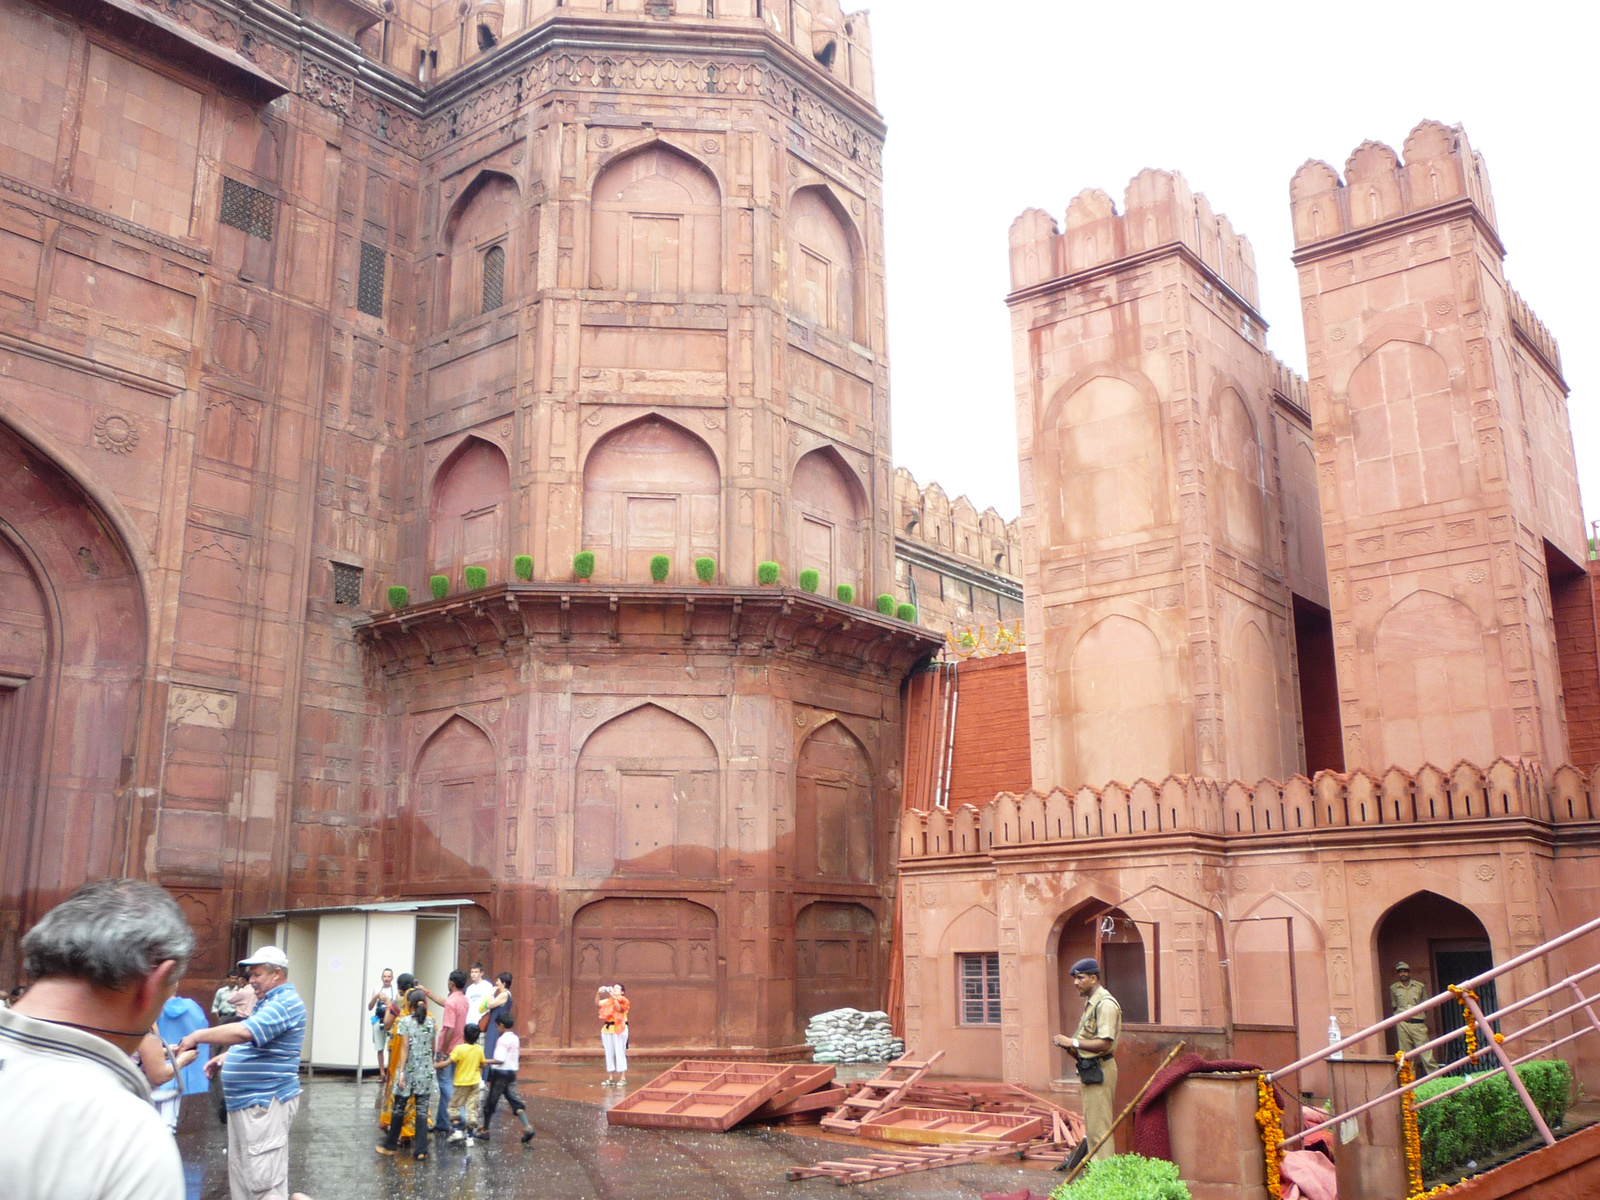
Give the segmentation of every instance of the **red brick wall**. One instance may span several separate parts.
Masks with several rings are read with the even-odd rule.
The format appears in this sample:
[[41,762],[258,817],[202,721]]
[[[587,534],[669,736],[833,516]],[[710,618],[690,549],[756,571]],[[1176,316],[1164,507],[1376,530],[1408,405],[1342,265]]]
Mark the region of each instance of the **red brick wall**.
[[1600,637],[1600,562],[1590,561],[1587,572],[1558,580],[1552,572],[1550,583],[1567,721],[1570,761],[1587,773],[1600,763]]
[[1026,792],[1032,785],[1029,747],[1028,704],[1024,654],[1020,653],[962,662],[957,667],[958,699],[949,804],[952,809],[964,804],[982,805],[992,800],[999,791]]

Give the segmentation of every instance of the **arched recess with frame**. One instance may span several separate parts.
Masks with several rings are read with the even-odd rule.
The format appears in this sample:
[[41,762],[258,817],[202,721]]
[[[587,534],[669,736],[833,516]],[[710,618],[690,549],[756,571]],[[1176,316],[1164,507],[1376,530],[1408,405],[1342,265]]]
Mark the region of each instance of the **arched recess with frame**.
[[1084,784],[1099,788],[1115,779],[1128,784],[1140,778],[1156,781],[1184,769],[1183,706],[1177,684],[1177,665],[1148,620],[1149,614],[1127,605],[1128,610],[1090,613],[1080,634],[1070,629],[1057,645],[1053,733],[1064,779],[1074,786]]
[[719,755],[710,737],[693,722],[648,702],[622,713],[594,730],[583,743],[577,763],[573,875],[582,877],[661,876],[704,879],[717,877],[723,838]]
[[845,1006],[870,1011],[877,1009],[881,1000],[877,921],[872,911],[862,904],[819,899],[806,905],[796,916],[795,1031],[797,1040],[802,1037],[810,1017]]
[[867,308],[864,292],[864,259],[860,234],[837,196],[824,184],[802,186],[789,200],[789,313],[846,339],[864,344],[867,340]]
[[1260,561],[1273,562],[1277,556],[1268,548],[1264,456],[1256,419],[1245,399],[1233,386],[1222,386],[1212,399],[1210,416],[1211,456],[1218,474],[1208,490],[1213,508],[1213,527],[1222,531],[1234,546]]
[[[0,977],[17,978],[16,937],[32,920],[86,880],[124,874],[131,785],[136,786],[138,726],[145,673],[148,619],[141,579],[115,523],[66,469],[5,423],[0,421],[0,880]],[[194,820],[174,819],[173,830],[206,838],[227,818],[228,794],[198,798]],[[171,861],[169,844],[157,846],[158,861]]]
[[819,571],[821,594],[834,596],[838,585],[851,585],[859,598],[865,595],[869,505],[862,484],[835,447],[825,444],[804,454],[794,466],[790,496],[793,513],[793,545],[800,570],[815,569]]
[[1509,731],[1495,729],[1496,711],[1490,706],[1488,680],[1497,677],[1500,659],[1499,638],[1485,634],[1480,618],[1459,599],[1421,588],[1398,601],[1379,620],[1374,641],[1377,698],[1384,718],[1373,732],[1372,761],[1401,764],[1413,770],[1429,762],[1446,770],[1462,759],[1484,765],[1516,745]]
[[456,202],[444,226],[441,312],[446,314],[449,325],[498,309],[516,298],[519,288],[515,236],[520,207],[520,191],[510,176],[486,170],[475,177]]
[[631,1002],[630,1044],[634,1054],[643,1049],[714,1046],[721,1042],[719,935],[718,915],[710,908],[686,899],[663,897],[619,897],[596,900],[574,913],[571,935],[571,983],[569,989],[568,1045],[597,1042],[595,995],[600,985],[622,984]]
[[[1276,890],[1258,899],[1242,916],[1230,922],[1232,940],[1231,956],[1235,998],[1234,1020],[1241,1025],[1290,1026],[1298,1012],[1298,1035],[1302,1047],[1316,1046],[1326,1038],[1331,1007],[1328,983],[1329,958],[1320,924],[1306,909]],[[1322,1094],[1327,1085],[1326,1066],[1320,1065],[1309,1070],[1301,1087]],[[1291,929],[1293,940],[1293,992],[1287,966]]]
[[1457,434],[1457,414],[1450,365],[1437,349],[1419,340],[1396,335],[1369,350],[1349,375],[1346,392],[1355,459],[1356,496],[1361,516],[1374,516],[1457,499],[1467,493],[1462,443]]
[[506,547],[511,525],[511,476],[509,463],[500,447],[481,437],[468,436],[448,455],[433,479],[430,530],[430,570],[450,576],[453,586],[459,586],[465,566],[484,566],[493,581],[507,578]]
[[590,449],[583,468],[583,548],[595,553],[595,579],[640,582],[650,579],[649,562],[654,555],[664,554],[672,558],[672,579],[693,579],[693,559],[700,555],[719,558],[721,521],[720,469],[714,453],[705,441],[676,423],[651,413],[609,432]]
[[[1392,1006],[1389,985],[1396,978],[1395,966],[1403,960],[1410,966],[1412,978],[1421,981],[1428,997],[1492,969],[1498,959],[1504,962],[1504,952],[1497,956],[1490,932],[1472,906],[1430,890],[1417,890],[1389,907],[1372,925],[1371,945],[1377,1005],[1375,1017],[1391,1015]],[[1429,1023],[1430,1037],[1462,1028],[1463,1022],[1460,1004],[1445,1004],[1436,1009]],[[1498,1007],[1497,985],[1512,978],[1504,977],[1476,987],[1481,1008],[1488,1013]],[[1458,1038],[1435,1050],[1435,1059],[1440,1065],[1466,1057],[1465,1038]],[[1353,982],[1347,973],[1341,981],[1339,963],[1333,964],[1335,993],[1352,991]],[[1386,1035],[1389,1053],[1399,1048],[1393,1030]],[[1514,859],[1512,869],[1527,869],[1520,859]]]
[[614,157],[597,175],[592,192],[590,220],[589,285],[590,289],[673,294],[722,292],[721,192],[712,173],[704,165],[666,142],[656,141]]
[[812,731],[800,749],[796,769],[797,879],[828,879],[860,883],[871,882],[875,874],[873,834],[876,824],[872,770],[869,756],[859,739],[839,720],[830,720]]
[[432,733],[418,753],[409,790],[407,811],[398,826],[402,844],[385,865],[390,879],[423,882],[483,879],[494,873],[499,796],[498,755],[486,731],[457,713],[446,720]]

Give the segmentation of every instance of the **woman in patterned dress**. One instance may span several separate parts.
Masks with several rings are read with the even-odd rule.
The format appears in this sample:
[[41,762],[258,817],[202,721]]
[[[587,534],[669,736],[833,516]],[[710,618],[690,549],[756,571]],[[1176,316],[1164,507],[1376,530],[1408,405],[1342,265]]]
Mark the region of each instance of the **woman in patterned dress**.
[[[385,1141],[376,1147],[379,1153],[393,1155],[396,1151],[404,1123],[414,1123],[412,1147],[414,1159],[426,1159],[428,1136],[428,1114],[438,1086],[434,1062],[434,1051],[438,1036],[437,1024],[427,1013],[426,992],[419,987],[406,994],[408,1013],[395,1024],[394,1051],[391,1055],[391,1070],[393,1074],[392,1104],[399,1112],[391,1112]],[[396,1120],[409,1107],[411,1112]]]
[[[381,1025],[386,1037],[383,1068],[380,1072],[379,1114],[378,1121],[380,1129],[387,1130],[393,1110],[393,1089],[398,1072],[400,1047],[402,1043],[398,1027],[404,1012],[401,1002],[395,1002],[385,1015]],[[405,971],[398,978],[396,985],[398,997],[405,999],[416,985],[414,975]],[[414,1113],[403,1104],[404,1122],[400,1137],[407,1140],[413,1136]]]

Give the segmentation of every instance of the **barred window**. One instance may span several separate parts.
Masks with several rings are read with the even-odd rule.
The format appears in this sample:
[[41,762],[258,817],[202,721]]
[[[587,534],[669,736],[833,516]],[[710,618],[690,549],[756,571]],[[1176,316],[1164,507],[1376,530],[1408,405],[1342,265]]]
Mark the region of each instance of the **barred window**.
[[1001,998],[998,953],[961,954],[957,956],[959,973],[961,1024],[966,1025],[1001,1025]]
[[496,245],[488,249],[483,258],[482,273],[482,298],[481,311],[486,313],[499,308],[504,302],[505,263],[506,259],[504,246]]
[[342,563],[332,562],[334,593],[334,601],[335,605],[359,606],[362,601],[363,568]]
[[271,240],[275,218],[275,199],[267,193],[228,177],[224,177],[220,218],[222,223],[259,239]]
[[357,308],[363,313],[379,318],[383,317],[386,254],[384,248],[362,241],[361,246],[359,278],[357,292]]

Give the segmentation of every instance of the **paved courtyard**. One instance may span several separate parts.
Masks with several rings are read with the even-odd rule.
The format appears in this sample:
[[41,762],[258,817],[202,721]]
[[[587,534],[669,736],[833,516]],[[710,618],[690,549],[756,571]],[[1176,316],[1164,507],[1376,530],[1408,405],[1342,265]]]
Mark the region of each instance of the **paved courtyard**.
[[[538,1080],[521,1088],[539,1137],[524,1147],[515,1135],[516,1123],[502,1107],[490,1142],[468,1150],[439,1143],[424,1162],[376,1155],[375,1083],[356,1084],[348,1079],[317,1079],[307,1082],[292,1138],[291,1186],[318,1200],[373,1200],[390,1197],[442,1200],[757,1200],[849,1196],[828,1179],[786,1182],[785,1169],[853,1153],[851,1146],[773,1129],[746,1129],[725,1134],[672,1132],[608,1127],[603,1112],[610,1097],[591,1068],[545,1068]],[[852,1188],[864,1196],[975,1200],[982,1191],[1047,1191],[1062,1178],[1041,1167],[1011,1163],[932,1171]],[[226,1200],[226,1133],[201,1097],[185,1103],[178,1139],[189,1178],[189,1200]],[[656,1073],[651,1069],[636,1078],[642,1084]]]

